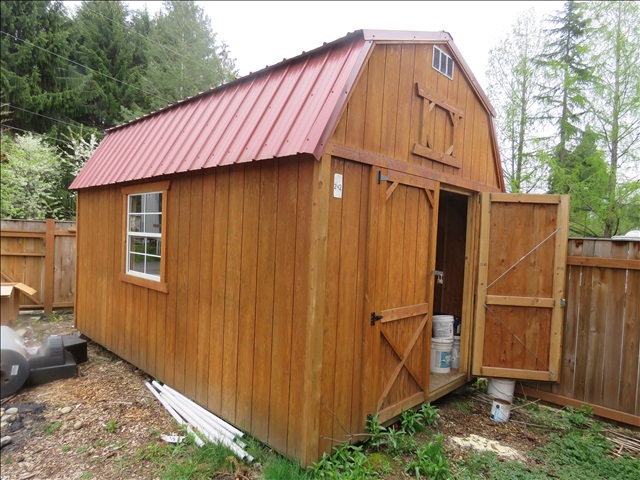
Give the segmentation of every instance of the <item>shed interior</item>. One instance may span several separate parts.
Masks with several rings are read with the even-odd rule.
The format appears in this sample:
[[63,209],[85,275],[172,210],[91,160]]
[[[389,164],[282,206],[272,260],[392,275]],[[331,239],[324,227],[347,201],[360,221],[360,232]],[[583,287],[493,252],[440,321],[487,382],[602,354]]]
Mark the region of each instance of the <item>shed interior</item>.
[[[440,194],[440,199],[438,211],[438,225],[435,270],[436,280],[434,284],[434,302],[433,309],[434,315],[452,315],[455,320],[455,329],[459,329],[459,334],[467,340],[470,327],[470,316],[463,316],[463,308],[465,288],[465,269],[468,257],[467,252],[467,226],[470,219],[468,215],[468,204],[471,200],[470,196],[450,191],[442,190]],[[449,373],[430,373],[429,391],[432,396],[435,392],[467,376],[467,369],[464,363],[460,362],[460,368],[451,368]],[[469,341],[461,341],[461,355],[464,346]],[[442,283],[438,280],[440,276],[438,272],[442,272]],[[467,358],[467,351],[462,357]]]

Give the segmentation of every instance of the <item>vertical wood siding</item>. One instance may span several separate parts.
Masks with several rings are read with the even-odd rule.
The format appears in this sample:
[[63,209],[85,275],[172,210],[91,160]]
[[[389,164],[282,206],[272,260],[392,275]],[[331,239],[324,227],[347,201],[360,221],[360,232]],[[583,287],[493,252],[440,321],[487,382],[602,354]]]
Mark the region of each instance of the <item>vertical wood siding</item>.
[[329,197],[325,310],[323,317],[321,394],[320,405],[320,438],[318,455],[331,449],[334,439],[344,441],[349,433],[363,432],[364,424],[362,409],[362,334],[364,311],[365,272],[370,170],[369,166],[343,160],[334,157],[331,161],[331,180],[336,173],[343,175],[343,198]]
[[[457,64],[453,81],[431,68],[433,45],[423,45],[377,44],[363,70],[332,139],[336,143],[362,150],[377,153],[485,185],[500,187],[497,153],[491,139],[491,114],[483,105],[461,68]],[[452,167],[411,153],[412,146],[419,140],[422,121],[423,99],[416,94],[416,83],[423,85],[432,92],[448,100],[464,112],[454,131],[448,114],[445,110],[436,107],[428,132],[429,138],[433,140],[435,150],[445,152],[455,135],[456,140],[453,154],[463,162],[461,168]],[[442,50],[451,55],[446,45],[438,45]]]
[[125,359],[192,398],[202,405],[282,452],[300,458],[304,432],[301,418],[308,295],[311,202],[314,160],[294,159],[268,161],[171,176],[166,215],[167,230],[162,237],[167,246],[166,269],[168,294],[123,282],[119,279],[124,263],[124,205],[119,186],[80,190],[78,216],[78,278],[84,287],[77,295],[76,317],[79,330]]

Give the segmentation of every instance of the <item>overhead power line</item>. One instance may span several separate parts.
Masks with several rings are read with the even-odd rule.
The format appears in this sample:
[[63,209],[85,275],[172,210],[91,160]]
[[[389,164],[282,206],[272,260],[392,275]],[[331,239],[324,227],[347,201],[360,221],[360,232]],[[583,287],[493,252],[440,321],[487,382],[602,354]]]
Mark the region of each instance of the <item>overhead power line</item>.
[[[147,36],[140,33],[132,29],[131,28],[131,32],[132,32],[141,37],[147,41],[167,50],[172,53],[194,64],[212,72],[216,74],[215,70],[204,64],[203,64],[196,60],[186,56],[175,50],[166,45],[160,43],[151,39]],[[90,7],[87,7],[88,3],[84,6],[88,11],[101,17],[115,25],[120,25],[119,23],[111,19],[99,12]],[[177,40],[171,34],[170,36],[172,40]]]
[[73,124],[66,122],[62,120],[56,119],[52,117],[25,109],[21,108],[11,104],[4,104],[11,108],[25,112],[30,114],[39,116],[60,123],[73,127],[78,128],[86,127],[82,124]]
[[0,29],[0,33],[1,33],[17,41],[19,41],[39,49],[76,65],[84,68],[97,74],[117,82],[144,93],[158,98],[167,104],[173,103],[156,94],[139,88],[126,82],[122,81],[110,76],[93,69],[81,63],[75,61],[32,43],[27,40],[22,39],[1,30]]
[[45,138],[50,139],[63,144],[67,145],[71,145],[71,143],[63,141],[63,140],[48,136],[40,133],[22,129],[20,128],[0,123],[0,127],[8,128],[14,130],[26,133],[37,135]]

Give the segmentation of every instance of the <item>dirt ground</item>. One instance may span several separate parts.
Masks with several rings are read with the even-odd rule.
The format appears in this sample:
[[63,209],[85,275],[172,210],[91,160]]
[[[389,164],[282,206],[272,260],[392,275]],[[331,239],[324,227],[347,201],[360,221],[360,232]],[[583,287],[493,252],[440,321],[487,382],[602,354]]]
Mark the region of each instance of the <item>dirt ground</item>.
[[[11,435],[12,442],[1,450],[1,479],[79,479],[156,478],[153,464],[140,460],[135,454],[141,447],[159,441],[159,434],[176,432],[174,421],[144,385],[145,374],[93,342],[88,342],[88,361],[78,365],[75,377],[31,387],[25,387],[15,394],[2,400],[2,408],[18,407],[22,428],[1,435]],[[74,332],[72,315],[61,315],[58,322],[40,322],[37,315],[21,315],[19,322],[11,328],[21,333],[26,347],[41,345],[43,338],[55,334],[65,334]],[[72,408],[68,414],[60,411],[66,407]]]
[[[146,374],[90,340],[88,344],[88,361],[78,365],[75,377],[32,387],[25,387],[15,394],[2,400],[2,408],[18,407],[18,419],[11,424],[12,432],[3,431],[2,435],[10,435],[13,442],[1,448],[1,480],[52,479],[116,479],[159,478],[156,465],[137,456],[138,451],[148,445],[163,442],[159,435],[177,433],[175,422],[145,387]],[[436,402],[440,416],[436,429],[446,437],[445,448],[449,458],[463,458],[470,454],[470,448],[458,445],[454,439],[470,439],[497,453],[509,447],[523,463],[534,462],[527,453],[548,442],[548,435],[538,430],[534,433],[528,428],[525,416],[513,409],[509,422],[495,422],[490,416],[490,403],[480,395],[475,396],[450,394]],[[42,321],[38,313],[22,315],[13,329],[21,333],[27,347],[39,345],[47,335],[74,333],[72,314],[60,315],[53,321]],[[404,473],[396,478],[408,478]]]

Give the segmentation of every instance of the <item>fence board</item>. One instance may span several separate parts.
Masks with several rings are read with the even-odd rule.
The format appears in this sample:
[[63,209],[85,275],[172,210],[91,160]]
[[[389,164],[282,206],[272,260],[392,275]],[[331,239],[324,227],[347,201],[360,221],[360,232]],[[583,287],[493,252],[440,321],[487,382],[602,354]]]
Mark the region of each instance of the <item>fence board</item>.
[[[535,396],[537,391],[543,399],[551,394],[555,401],[569,405],[587,403],[599,408],[603,415],[614,419],[633,418],[635,424],[640,424],[640,389],[639,385],[640,339],[640,272],[637,267],[640,256],[640,241],[614,241],[603,239],[570,239],[566,289],[567,301],[563,343],[563,366],[560,383],[550,385],[538,382],[525,383],[527,394]],[[622,412],[622,417],[614,412]]]
[[24,283],[38,291],[31,298],[21,293],[20,309],[37,309],[44,308],[46,314],[57,308],[73,308],[75,296],[76,228],[75,222],[50,220],[42,221],[18,220],[0,220],[1,269],[3,281]]

